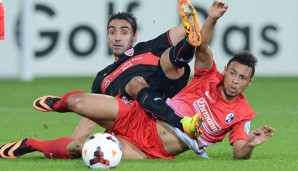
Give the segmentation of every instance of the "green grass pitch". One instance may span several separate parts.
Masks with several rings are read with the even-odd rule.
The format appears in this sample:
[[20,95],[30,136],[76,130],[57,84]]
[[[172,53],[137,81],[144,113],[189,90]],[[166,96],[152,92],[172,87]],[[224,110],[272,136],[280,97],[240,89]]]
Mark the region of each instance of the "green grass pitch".
[[[124,160],[113,170],[164,170],[172,171],[181,170],[186,171],[197,170],[225,170],[234,171],[243,170],[264,171],[268,170],[272,171],[297,170],[298,166],[298,123],[298,87],[298,78],[266,78],[256,77],[251,87],[246,90],[245,94],[248,100],[257,113],[256,118],[252,123],[251,127],[254,129],[265,124],[272,126],[276,129],[274,136],[264,144],[255,148],[251,160],[239,161],[232,160],[232,149],[229,145],[227,139],[207,149],[209,160],[199,158],[191,150],[180,155],[175,159],[170,161],[164,160]],[[63,95],[66,91],[80,89],[89,92],[93,78],[39,78],[31,82],[9,81],[0,81],[0,145],[26,137],[35,137],[41,139],[55,139],[59,137],[70,137],[80,117],[70,113],[44,113],[36,111],[32,108],[32,103],[35,98],[44,95]],[[44,158],[42,153],[35,152],[16,159],[0,159],[0,170],[7,171],[50,171],[70,170],[74,171],[89,170],[83,163],[82,159],[70,160],[56,160]],[[98,127],[96,131],[102,131],[103,129]]]

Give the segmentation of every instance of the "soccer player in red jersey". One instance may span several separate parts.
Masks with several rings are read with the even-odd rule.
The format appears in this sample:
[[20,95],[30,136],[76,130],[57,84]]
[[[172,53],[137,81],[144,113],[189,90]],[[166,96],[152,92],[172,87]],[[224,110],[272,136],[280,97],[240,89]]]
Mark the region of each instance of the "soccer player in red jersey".
[[[256,115],[247,102],[242,93],[251,83],[253,78],[256,59],[253,55],[245,51],[238,53],[229,61],[222,74],[217,70],[209,44],[212,38],[214,28],[217,21],[226,12],[227,8],[225,3],[221,1],[214,1],[209,11],[209,15],[202,28],[202,32],[203,44],[196,50],[195,59],[195,74],[193,79],[182,91],[172,98],[167,100],[167,104],[172,107],[177,115],[182,116],[193,116],[199,113],[203,118],[203,122],[199,129],[199,133],[197,139],[192,139],[180,130],[159,120],[157,120],[146,113],[136,101],[131,101],[118,97],[114,97],[97,94],[83,94],[82,101],[77,102],[85,107],[78,110],[69,105],[68,108],[79,114],[92,120],[116,135],[123,148],[123,159],[140,159],[157,158],[172,159],[176,155],[185,151],[191,149],[196,153],[203,157],[208,157],[205,152],[205,148],[217,142],[222,141],[225,135],[230,132],[229,139],[230,143],[233,147],[233,153],[234,159],[249,159],[255,147],[263,143],[273,135],[274,129],[268,126],[263,126],[253,131],[249,131],[250,122]],[[75,158],[81,156],[81,149],[85,139],[76,139],[71,141],[65,146],[55,149],[47,147],[54,143],[58,145],[57,140],[43,141],[30,138],[28,139],[23,139],[17,142],[3,145],[0,149],[0,156],[4,158],[15,158],[30,152],[37,151],[43,152],[47,157],[62,158]],[[161,62],[162,68],[171,70],[171,62]],[[161,60],[166,60],[168,56],[163,56]],[[76,98],[75,94],[67,98]]]
[[4,18],[4,10],[2,2],[2,0],[0,0],[0,40],[4,40],[5,29]]

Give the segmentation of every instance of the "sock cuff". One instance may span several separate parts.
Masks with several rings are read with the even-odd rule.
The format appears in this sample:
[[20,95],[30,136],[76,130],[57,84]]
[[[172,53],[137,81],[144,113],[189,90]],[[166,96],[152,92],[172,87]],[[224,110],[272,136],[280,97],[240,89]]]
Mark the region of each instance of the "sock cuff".
[[69,97],[70,96],[74,94],[84,94],[85,92],[81,90],[73,90],[75,91],[70,91],[66,93],[66,94],[61,97],[61,100],[57,101],[59,102],[54,103],[53,108],[56,110],[54,111],[61,112],[69,112],[70,110],[67,104],[67,100]]

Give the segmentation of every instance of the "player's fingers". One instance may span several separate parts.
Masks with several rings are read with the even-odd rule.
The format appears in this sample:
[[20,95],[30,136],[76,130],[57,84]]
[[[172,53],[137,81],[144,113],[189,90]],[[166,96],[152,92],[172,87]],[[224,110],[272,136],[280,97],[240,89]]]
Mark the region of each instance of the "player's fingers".
[[251,132],[256,135],[260,135],[262,131],[258,129],[254,130]]
[[221,0],[214,0],[213,3],[213,4],[217,6],[223,3],[223,1]]
[[214,0],[212,4],[212,6],[217,6],[218,2],[218,0]]
[[268,126],[266,125],[264,125],[259,128],[259,129],[263,131],[267,130]]
[[262,126],[261,129],[264,133],[271,133],[272,132],[273,134],[274,130],[272,127],[265,125],[266,126]]
[[217,5],[220,6],[224,5],[226,3],[222,0],[218,0],[220,1],[217,1]]
[[275,131],[275,129],[271,127],[270,128],[269,126],[267,131],[270,133],[274,133]]
[[224,7],[226,9],[228,9],[228,6],[225,2]]
[[266,133],[265,135],[266,139],[270,138],[274,135],[273,134],[271,131],[270,133]]
[[227,9],[228,7],[228,5],[224,2],[226,1],[220,0],[219,2],[218,0],[216,4],[218,8],[222,8]]

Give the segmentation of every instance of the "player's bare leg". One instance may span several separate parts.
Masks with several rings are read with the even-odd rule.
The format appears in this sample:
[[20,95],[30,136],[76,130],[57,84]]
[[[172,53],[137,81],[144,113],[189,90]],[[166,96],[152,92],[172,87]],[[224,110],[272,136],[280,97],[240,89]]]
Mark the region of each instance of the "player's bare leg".
[[41,112],[40,108],[37,108],[35,104],[39,101],[39,104],[48,104],[45,111],[69,112],[73,112],[84,117],[88,118],[93,121],[105,128],[110,129],[113,124],[116,117],[118,113],[118,101],[116,98],[106,95],[101,94],[85,93],[81,91],[70,91],[60,98],[55,96],[46,96],[39,98],[33,103],[33,107]]
[[147,159],[147,155],[143,152],[141,151],[136,147],[128,141],[118,136],[116,136],[119,142],[121,143],[123,155],[122,153],[122,159]]

